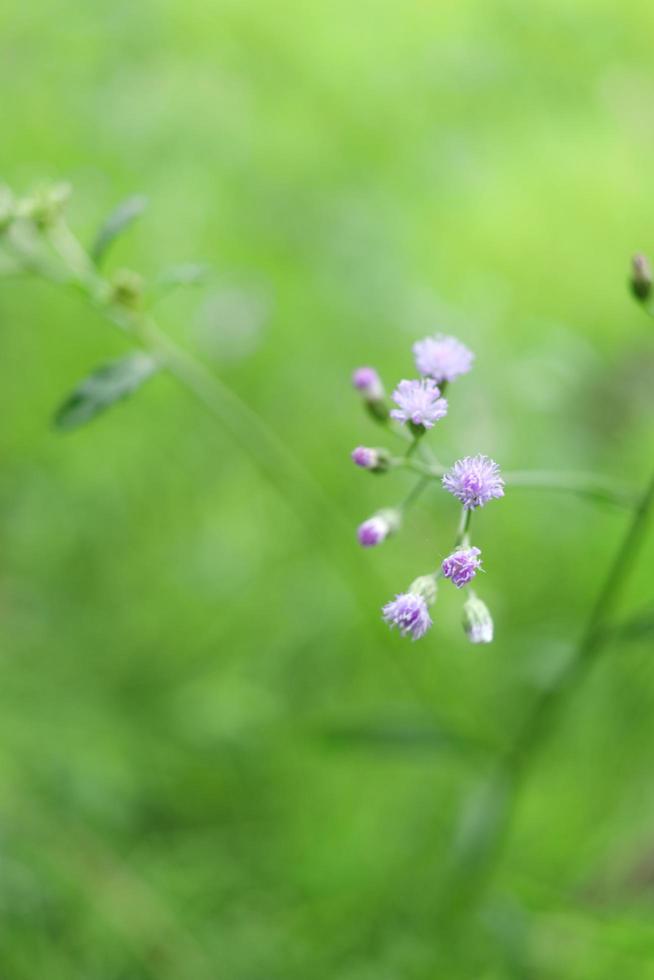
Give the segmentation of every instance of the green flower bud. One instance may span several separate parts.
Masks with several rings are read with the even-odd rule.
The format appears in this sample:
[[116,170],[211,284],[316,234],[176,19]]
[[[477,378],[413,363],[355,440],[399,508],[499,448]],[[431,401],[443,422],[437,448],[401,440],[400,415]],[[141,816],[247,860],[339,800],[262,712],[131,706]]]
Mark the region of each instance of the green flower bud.
[[408,589],[409,593],[417,594],[424,598],[427,605],[431,605],[435,602],[437,595],[437,584],[435,575],[432,574],[420,576],[413,581]]
[[29,197],[20,199],[17,206],[17,215],[33,222],[39,230],[45,230],[57,223],[64,211],[72,190],[69,183],[56,183],[40,188]]
[[110,299],[113,303],[133,310],[141,307],[144,289],[143,278],[137,273],[128,269],[119,269],[112,276]]
[[639,253],[633,256],[632,263],[632,275],[630,283],[633,294],[639,302],[643,302],[647,300],[650,294],[652,286],[652,272],[650,264],[645,255]]

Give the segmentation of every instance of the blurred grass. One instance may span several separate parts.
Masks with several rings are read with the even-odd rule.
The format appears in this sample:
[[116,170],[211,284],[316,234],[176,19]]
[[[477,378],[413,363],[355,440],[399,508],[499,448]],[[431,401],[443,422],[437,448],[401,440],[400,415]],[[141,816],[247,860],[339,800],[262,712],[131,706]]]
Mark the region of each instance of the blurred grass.
[[[498,875],[478,912],[445,935],[436,913],[459,803],[485,771],[485,753],[504,742],[573,640],[622,527],[623,515],[571,499],[518,491],[477,521],[488,572],[482,587],[497,620],[497,643],[481,651],[467,647],[460,631],[458,597],[442,589],[436,629],[422,644],[406,645],[379,623],[378,606],[427,566],[449,541],[455,510],[442,496],[426,497],[403,533],[378,552],[361,556],[342,535],[346,575],[194,403],[163,377],[87,429],[63,438],[48,427],[52,411],[80,377],[124,347],[82,303],[44,286],[11,283],[0,289],[0,632],[0,975],[8,980],[188,978],[560,978],[641,980],[654,975],[651,855],[654,678],[648,636],[612,650],[589,679],[537,762]],[[279,431],[353,524],[404,493],[404,476],[372,481],[351,471],[349,448],[378,438],[349,391],[349,373],[358,363],[375,362],[390,383],[411,371],[410,342],[435,327],[456,333],[478,352],[475,372],[456,385],[438,449],[444,459],[483,449],[509,468],[588,467],[638,483],[651,453],[652,340],[625,290],[628,257],[636,248],[653,251],[654,203],[647,184],[654,160],[652,37],[654,10],[642,0],[623,10],[608,2],[342,3],[237,2],[41,3],[36,7],[5,0],[0,13],[3,140],[0,173],[19,191],[49,176],[74,182],[73,221],[87,241],[120,198],[147,193],[151,209],[110,258],[154,276],[164,266],[195,259],[216,266],[217,286],[171,296],[161,315],[175,337],[201,350],[225,379]],[[627,607],[647,608],[654,583],[649,545]]]

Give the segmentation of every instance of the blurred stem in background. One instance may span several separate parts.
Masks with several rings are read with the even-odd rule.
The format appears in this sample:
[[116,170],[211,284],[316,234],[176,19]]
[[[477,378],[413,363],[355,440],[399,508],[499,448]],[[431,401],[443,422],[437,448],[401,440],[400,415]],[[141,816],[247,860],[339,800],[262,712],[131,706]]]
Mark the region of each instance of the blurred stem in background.
[[[590,611],[586,625],[572,654],[552,682],[537,695],[509,745],[464,803],[455,830],[452,862],[439,907],[439,919],[450,928],[466,921],[466,911],[470,912],[481,899],[506,839],[520,789],[532,768],[541,744],[554,727],[558,715],[583,680],[601,652],[614,637],[629,633],[630,625],[616,627],[611,623],[619,601],[635,571],[639,554],[644,542],[654,500],[654,471],[642,491],[636,498],[628,490],[582,474],[562,478],[559,483],[553,474],[517,473],[507,476],[507,482],[536,487],[550,484],[551,489],[569,489],[631,507],[631,516]],[[635,256],[632,291],[649,316],[654,318],[654,310],[646,304],[653,284],[649,264],[643,256]]]

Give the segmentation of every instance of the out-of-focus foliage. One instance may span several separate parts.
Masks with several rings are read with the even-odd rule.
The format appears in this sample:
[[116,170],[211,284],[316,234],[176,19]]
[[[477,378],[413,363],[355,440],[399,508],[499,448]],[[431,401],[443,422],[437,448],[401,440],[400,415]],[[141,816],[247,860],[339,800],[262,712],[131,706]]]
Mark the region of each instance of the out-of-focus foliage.
[[[641,980],[653,976],[654,664],[647,630],[612,644],[534,760],[495,878],[474,908],[447,909],[454,826],[463,799],[478,800],[474,818],[493,820],[498,802],[482,795],[489,759],[515,731],[535,691],[549,683],[566,658],[626,518],[618,511],[536,491],[516,491],[479,516],[476,541],[485,551],[483,594],[496,620],[496,643],[482,650],[465,644],[455,589],[441,589],[437,630],[413,646],[383,628],[378,606],[444,553],[456,518],[455,503],[440,492],[426,496],[398,537],[364,555],[344,528],[407,492],[406,475],[371,478],[352,469],[348,450],[378,438],[348,387],[352,367],[374,362],[390,384],[411,374],[410,342],[435,327],[456,334],[477,352],[476,370],[451,389],[451,414],[435,435],[442,460],[484,450],[506,467],[590,468],[638,483],[651,456],[654,336],[626,293],[627,262],[632,250],[654,251],[654,131],[653,6],[643,0],[622,8],[607,0],[406,2],[153,0],[4,2],[0,10],[1,176],[20,192],[48,177],[72,182],[71,218],[89,244],[117,201],[146,194],[150,208],[107,253],[106,268],[137,268],[147,277],[192,261],[216,268],[210,280],[161,299],[160,318],[178,340],[195,348],[284,438],[333,498],[346,521],[317,541],[209,417],[165,376],[155,377],[130,400],[73,433],[54,432],[48,421],[62,397],[97,365],[126,354],[126,346],[75,295],[20,281],[0,285],[0,970],[3,980],[178,980],[322,980],[563,978]],[[654,586],[650,545],[624,611],[647,609]]]

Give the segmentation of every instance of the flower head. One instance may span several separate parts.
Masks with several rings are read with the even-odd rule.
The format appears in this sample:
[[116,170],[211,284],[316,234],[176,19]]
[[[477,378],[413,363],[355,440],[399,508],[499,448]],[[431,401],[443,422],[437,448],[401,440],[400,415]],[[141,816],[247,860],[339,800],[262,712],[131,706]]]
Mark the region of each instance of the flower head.
[[502,497],[504,493],[504,482],[501,477],[498,464],[486,456],[481,454],[474,457],[467,457],[458,461],[454,465],[444,476],[442,482],[443,487],[460,500],[466,510],[482,506],[492,499]]
[[383,386],[380,378],[376,370],[371,367],[364,366],[355,370],[352,376],[352,380],[353,386],[363,394],[368,399],[377,400],[383,398],[384,392]]
[[390,412],[391,417],[403,423],[408,423],[428,429],[434,426],[435,422],[447,415],[447,401],[440,397],[440,390],[432,379],[401,380],[391,397],[399,407]]
[[469,583],[474,577],[477,571],[481,566],[481,561],[478,557],[481,553],[479,548],[473,547],[465,549],[459,549],[443,560],[442,567],[443,575],[452,581],[457,588],[461,588]]
[[492,642],[493,636],[493,621],[486,604],[474,595],[470,595],[464,604],[463,613],[463,622],[464,630],[470,642],[477,644],[488,643]]
[[475,355],[456,338],[439,334],[419,341],[414,344],[413,351],[417,370],[423,375],[431,377],[437,382],[451,382],[459,376],[469,372]]
[[421,594],[410,592],[396,595],[394,600],[383,606],[382,611],[384,620],[391,628],[398,627],[402,636],[411,636],[414,641],[421,638],[433,624],[429,613],[426,599]]
[[397,510],[388,509],[379,512],[359,525],[357,532],[358,541],[364,547],[374,547],[383,542],[388,536],[399,528],[400,524],[400,514]]

